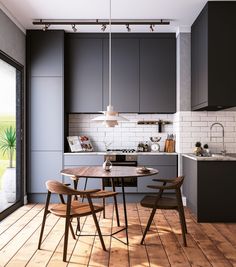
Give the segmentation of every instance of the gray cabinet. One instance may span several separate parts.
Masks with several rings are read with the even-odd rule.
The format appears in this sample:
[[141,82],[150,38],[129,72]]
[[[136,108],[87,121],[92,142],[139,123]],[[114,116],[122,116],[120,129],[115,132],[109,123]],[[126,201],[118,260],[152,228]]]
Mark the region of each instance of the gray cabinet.
[[55,76],[59,76],[59,77],[64,75],[64,68],[63,64],[64,58],[64,41],[62,42],[64,38],[64,31],[44,31],[38,30],[40,31],[27,31],[27,41],[28,45],[27,46],[28,64],[30,64],[30,68],[29,70],[31,76],[48,76],[50,77]]
[[71,113],[75,112],[96,112],[101,111],[103,107],[102,103],[103,99],[103,80],[102,76],[103,72],[103,50],[102,39],[89,37],[80,37],[80,35],[68,35],[67,43],[66,48],[66,69],[66,91],[69,92],[69,110]]
[[[139,112],[139,39],[131,38],[122,38],[114,37],[112,40],[112,103],[116,111],[121,112]],[[103,95],[104,101],[104,110],[108,104],[108,40],[104,40],[104,48],[103,52],[104,58],[104,66],[103,70],[104,84],[104,91]]]
[[236,94],[235,89],[236,83],[234,67],[235,69],[236,53],[235,49],[236,43],[236,38],[234,33],[236,25],[235,17],[236,7],[236,3],[233,1],[222,1],[218,2],[215,1],[207,3],[193,24],[191,30],[192,34],[191,45],[192,52],[191,59],[192,101],[192,110],[216,110],[236,106]]
[[160,171],[159,172],[158,174],[153,176],[139,177],[138,180],[138,191],[139,193],[148,192],[152,192],[153,194],[154,190],[146,187],[148,186],[146,185],[154,185],[158,183],[153,181],[151,181],[155,178],[170,178],[168,179],[175,178],[177,175],[177,155],[147,155],[143,156],[138,156],[138,165],[141,166],[145,166],[150,168],[154,168]]
[[208,161],[194,160],[183,156],[183,173],[185,176],[183,187],[183,194],[186,198],[187,206],[195,215],[198,222],[236,222],[236,208],[234,204],[236,200],[235,188],[236,184],[235,175],[236,161]]
[[64,31],[52,31],[44,32],[40,30],[31,30],[27,32],[27,68],[28,82],[27,86],[28,94],[28,142],[27,146],[28,150],[28,158],[27,191],[30,201],[44,201],[43,193],[47,192],[45,184],[46,180],[51,179],[62,180],[60,173],[63,165],[63,161],[64,139],[63,135],[64,129]]
[[155,112],[162,113],[174,113],[176,110],[176,40],[174,36],[166,37],[166,39],[164,36],[159,38],[146,38],[140,40],[140,112],[151,113]]
[[[175,34],[159,34],[112,34],[112,103],[116,110],[120,112],[161,113],[174,113],[176,110],[176,41]],[[66,110],[68,113],[81,112],[93,113],[101,110],[105,110],[108,103],[108,34],[66,34],[65,62],[66,68],[65,82],[66,90]]]

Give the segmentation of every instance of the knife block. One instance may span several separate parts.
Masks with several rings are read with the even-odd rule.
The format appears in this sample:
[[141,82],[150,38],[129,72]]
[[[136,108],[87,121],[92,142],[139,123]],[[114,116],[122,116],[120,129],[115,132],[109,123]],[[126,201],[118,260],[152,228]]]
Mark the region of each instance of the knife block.
[[165,141],[164,152],[172,153],[175,152],[175,140],[170,139],[166,139]]

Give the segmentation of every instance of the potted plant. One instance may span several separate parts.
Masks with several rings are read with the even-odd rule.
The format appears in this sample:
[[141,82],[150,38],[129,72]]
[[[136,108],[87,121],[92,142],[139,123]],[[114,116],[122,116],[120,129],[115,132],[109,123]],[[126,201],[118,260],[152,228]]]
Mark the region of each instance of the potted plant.
[[201,146],[201,141],[200,143],[199,141],[195,143],[194,154],[197,156],[202,156],[202,154],[203,150]]
[[14,167],[13,166],[13,161],[14,153],[16,149],[16,131],[11,125],[10,127],[4,130],[0,136],[0,150],[2,150],[4,156],[7,152],[8,153],[9,159],[9,166],[5,171],[2,178],[3,178],[3,189],[7,202],[11,203],[15,202],[16,198],[16,171]]

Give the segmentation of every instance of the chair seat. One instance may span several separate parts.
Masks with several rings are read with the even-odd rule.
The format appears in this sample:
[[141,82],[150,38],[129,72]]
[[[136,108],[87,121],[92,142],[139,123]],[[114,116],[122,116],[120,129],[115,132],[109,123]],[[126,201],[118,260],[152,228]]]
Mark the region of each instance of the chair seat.
[[[73,200],[75,201],[72,201],[70,215],[72,217],[80,217],[89,215],[92,213],[90,207],[88,203],[83,203],[77,201],[77,200]],[[55,206],[54,204],[50,210],[51,213],[57,216],[64,217],[66,217],[66,204],[56,204]],[[100,212],[103,210],[103,207],[98,205],[94,205],[93,204],[95,213]]]
[[91,198],[101,198],[112,197],[118,194],[117,192],[104,190],[101,190],[97,192],[90,195]]
[[[160,198],[157,204],[157,208],[160,209],[177,209],[178,207],[177,201],[176,198],[166,197],[165,196]],[[145,196],[141,201],[141,206],[151,208],[153,208],[155,203],[156,199],[157,196]]]

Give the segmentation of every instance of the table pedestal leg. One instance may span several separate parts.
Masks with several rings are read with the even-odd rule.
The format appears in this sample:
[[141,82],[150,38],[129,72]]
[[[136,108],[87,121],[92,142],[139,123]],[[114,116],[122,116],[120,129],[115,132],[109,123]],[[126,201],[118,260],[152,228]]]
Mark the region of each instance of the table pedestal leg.
[[127,217],[126,202],[125,196],[124,183],[124,178],[121,178],[122,193],[123,201],[124,212],[125,224],[126,235],[127,245],[129,245],[128,236],[128,222]]

